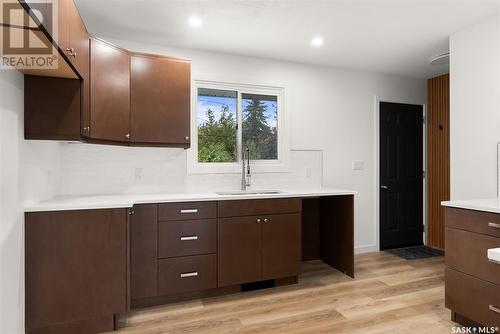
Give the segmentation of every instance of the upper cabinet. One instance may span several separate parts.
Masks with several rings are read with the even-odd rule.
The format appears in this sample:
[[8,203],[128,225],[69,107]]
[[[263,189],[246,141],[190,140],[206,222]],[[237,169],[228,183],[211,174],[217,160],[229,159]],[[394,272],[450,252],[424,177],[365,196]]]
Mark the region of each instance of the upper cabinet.
[[[190,61],[157,55],[141,54],[128,51],[100,39],[89,36],[73,0],[59,0],[57,10],[53,12],[58,18],[58,31],[53,37],[54,45],[62,56],[61,60],[76,78],[75,83],[70,83],[57,74],[52,78],[40,78],[38,73],[31,73],[25,82],[25,139],[64,140],[76,140],[89,142],[143,146],[163,146],[188,148],[190,144],[190,99],[191,65]],[[48,7],[43,11],[50,13]],[[24,7],[30,5],[23,2]]]
[[90,85],[90,126],[84,130],[88,137],[97,140],[106,140],[120,142],[128,142],[130,138],[130,106],[129,102],[130,98],[130,58],[128,52],[120,48],[101,40],[92,38],[91,40]]
[[130,117],[131,123],[131,141],[135,143],[150,144],[170,143],[174,146],[181,146],[190,147],[190,62],[182,60],[153,55],[133,54],[131,58],[131,113]]

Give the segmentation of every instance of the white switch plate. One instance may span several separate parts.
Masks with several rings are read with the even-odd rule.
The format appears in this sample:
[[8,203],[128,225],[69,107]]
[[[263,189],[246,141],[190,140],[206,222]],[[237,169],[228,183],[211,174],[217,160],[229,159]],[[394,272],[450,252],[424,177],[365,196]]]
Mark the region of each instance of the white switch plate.
[[355,159],[352,163],[352,169],[355,170],[364,170],[364,161],[356,160]]

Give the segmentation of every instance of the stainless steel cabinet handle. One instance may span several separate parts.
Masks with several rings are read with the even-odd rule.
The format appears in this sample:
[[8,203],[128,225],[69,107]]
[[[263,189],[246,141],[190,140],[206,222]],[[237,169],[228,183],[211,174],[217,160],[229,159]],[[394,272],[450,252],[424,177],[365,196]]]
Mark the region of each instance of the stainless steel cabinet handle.
[[267,223],[268,221],[268,219],[266,217],[264,220],[264,223]]
[[257,223],[261,223],[261,219],[259,218],[257,219],[256,220]]
[[184,237],[180,237],[181,242],[182,241],[185,241],[198,240],[198,236],[186,236]]
[[185,140],[187,141],[191,138],[189,136],[185,136]]
[[500,314],[500,308],[498,308],[493,305],[489,305],[489,310],[494,312]]
[[130,134],[126,134],[125,137],[128,139],[130,139]]
[[198,209],[181,209],[180,212],[181,214],[196,213],[198,212]]
[[499,228],[500,230],[500,224],[491,222],[488,222],[488,226],[494,228]]
[[194,277],[198,276],[198,272],[190,272],[188,273],[181,273],[180,276],[182,278]]
[[389,188],[389,187],[385,185],[381,185],[380,188],[384,190],[390,189]]

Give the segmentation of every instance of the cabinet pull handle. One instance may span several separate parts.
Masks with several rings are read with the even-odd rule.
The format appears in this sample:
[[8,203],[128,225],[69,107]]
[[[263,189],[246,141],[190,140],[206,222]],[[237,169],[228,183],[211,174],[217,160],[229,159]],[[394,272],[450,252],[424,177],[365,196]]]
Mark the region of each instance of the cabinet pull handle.
[[181,242],[182,241],[185,241],[198,240],[198,236],[183,236],[185,237],[180,237]]
[[182,214],[197,213],[198,211],[198,209],[181,209],[180,212]]
[[493,228],[497,228],[500,229],[500,224],[491,222],[488,222],[488,226]]
[[257,219],[256,220],[257,223],[261,223],[261,219],[259,218]]
[[69,56],[71,56],[76,57],[77,53],[74,50],[74,48],[67,48],[66,51],[67,51]]
[[127,134],[125,135],[126,139],[130,139],[130,134]]
[[489,310],[494,312],[500,314],[500,308],[498,308],[493,305],[489,305]]
[[190,272],[188,273],[181,273],[180,276],[182,278],[194,277],[198,276],[198,272]]
[[264,223],[267,223],[269,221],[266,217],[264,220]]

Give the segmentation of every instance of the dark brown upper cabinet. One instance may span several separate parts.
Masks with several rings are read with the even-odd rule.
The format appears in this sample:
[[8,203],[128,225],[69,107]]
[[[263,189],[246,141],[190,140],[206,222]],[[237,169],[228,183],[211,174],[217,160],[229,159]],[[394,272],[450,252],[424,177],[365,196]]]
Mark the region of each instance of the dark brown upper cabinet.
[[128,142],[130,138],[130,66],[130,57],[127,51],[99,39],[91,38],[90,45],[91,60],[90,65],[90,124],[89,128],[84,127],[83,131],[90,138],[97,140],[105,140],[121,142]]
[[132,54],[131,59],[131,112],[130,116],[131,124],[131,142],[138,144],[165,144],[178,147],[190,147],[190,69],[191,65],[189,61],[154,55],[140,54]]
[[[46,37],[59,55],[60,72],[40,71],[28,71],[25,82],[25,139],[48,140],[66,140],[141,146],[163,146],[188,148],[190,144],[190,61],[155,55],[132,53],[102,40],[89,36],[73,0],[60,0],[56,11],[49,10],[48,2],[20,1],[19,5],[39,29],[38,33]],[[47,35],[50,27],[50,20],[41,23],[34,15],[34,6],[38,6],[43,14],[58,16],[57,34]],[[67,78],[76,79],[72,84]]]

